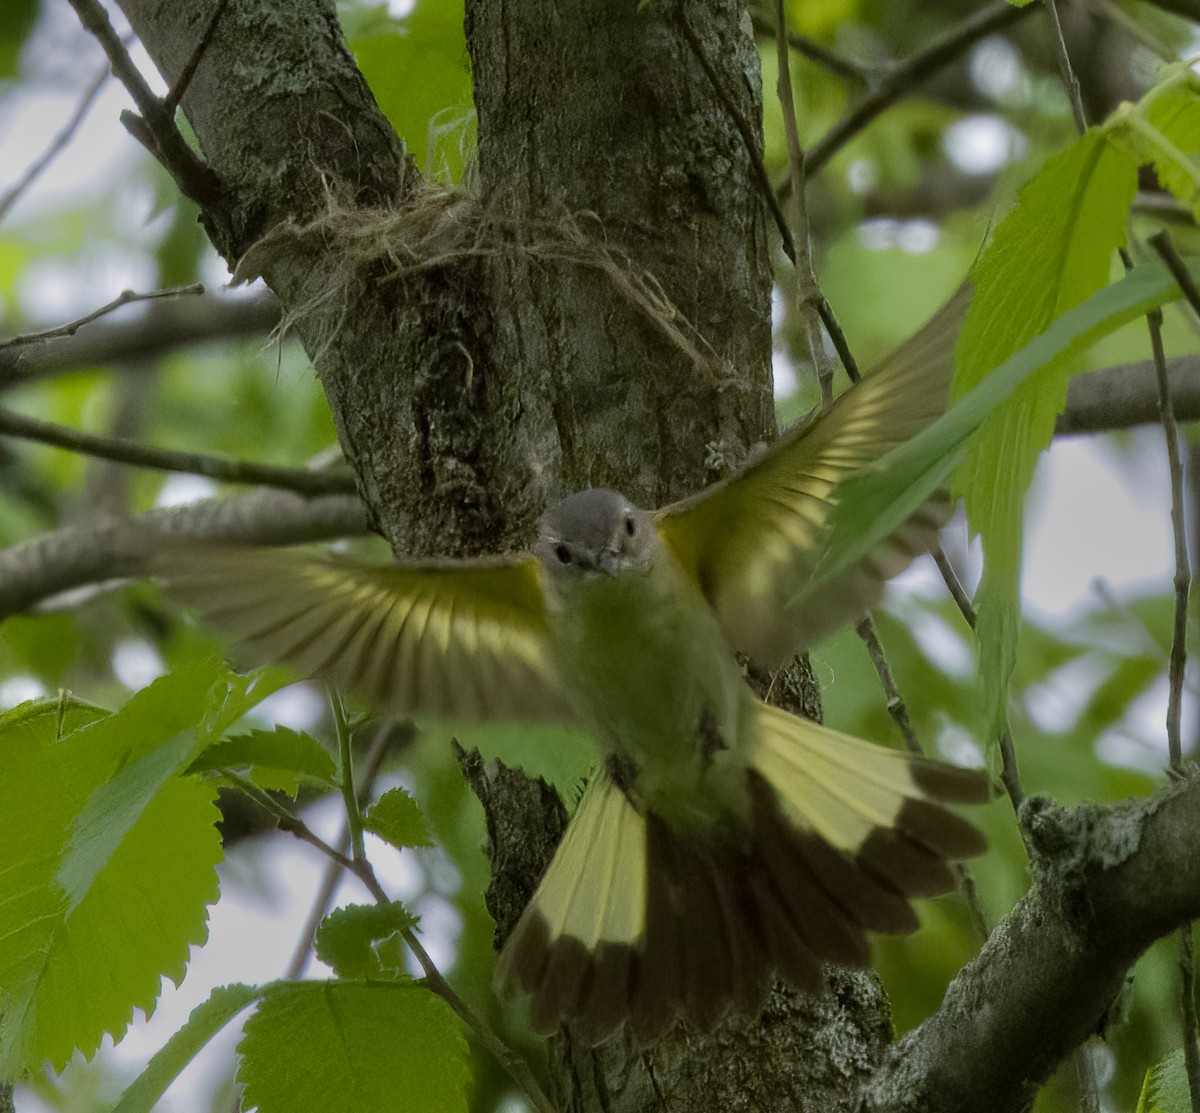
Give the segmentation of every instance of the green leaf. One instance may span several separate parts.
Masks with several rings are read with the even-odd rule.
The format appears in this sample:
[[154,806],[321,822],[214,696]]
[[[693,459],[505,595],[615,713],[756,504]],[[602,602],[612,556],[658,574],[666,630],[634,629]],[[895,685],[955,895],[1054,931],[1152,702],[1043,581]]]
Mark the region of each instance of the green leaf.
[[[1046,163],[1021,192],[1017,205],[997,229],[978,261],[973,277],[976,292],[960,335],[953,396],[960,396],[982,381],[997,364],[1042,333],[1053,321],[1106,283],[1114,250],[1125,242],[1127,214],[1136,189],[1136,165],[1129,155],[1107,141],[1106,133],[1095,129]],[[955,488],[963,495],[970,529],[982,538],[985,574],[976,599],[985,738],[998,738],[1003,729],[1007,688],[1016,656],[1024,501],[1038,458],[1052,438],[1056,417],[1064,405],[1071,368],[1065,354],[1042,365],[997,408],[974,436],[955,479]]]
[[[831,514],[829,543],[806,594],[818,591],[825,582],[846,570],[898,529],[945,481],[964,456],[968,440],[990,414],[1013,393],[1018,386],[1051,359],[1082,350],[1113,330],[1180,295],[1166,268],[1156,263],[1141,266],[1059,318],[1041,335],[1005,361],[979,385],[913,439],[889,452],[873,467],[841,483],[837,505]],[[1188,271],[1200,281],[1200,261],[1191,261]]]
[[[13,1078],[48,1061],[59,1070],[76,1048],[88,1057],[106,1032],[119,1040],[136,1008],[152,1012],[164,975],[181,982],[190,946],[206,937],[206,905],[217,898],[216,864],[221,858],[212,790],[192,779],[170,778],[147,799],[146,784],[159,784],[161,769],[133,764],[137,774],[114,795],[107,782],[123,761],[149,744],[147,733],[134,737],[108,727],[116,717],[74,702],[43,701],[0,717],[0,842],[6,853],[0,913],[0,1077]],[[122,720],[127,727],[149,728],[147,695]],[[110,820],[91,801],[104,791],[121,813]],[[166,711],[162,731],[173,731],[180,723]],[[103,851],[86,844],[87,830],[95,831]],[[68,860],[71,894],[60,881]]]
[[95,875],[104,867],[129,830],[164,785],[186,767],[201,744],[196,740],[196,730],[224,691],[225,669],[214,659],[208,659],[165,675],[132,696],[119,711],[81,729],[77,744],[108,755],[113,773],[97,786],[71,825],[71,836],[56,880],[67,894],[72,907],[82,899]]
[[264,997],[255,1015],[246,1023],[237,1078],[245,1084],[245,1103],[263,1113],[325,1113],[332,1109],[353,1110],[357,1113],[394,1113],[399,1109],[433,1113],[462,1113],[467,1109],[468,1059],[459,1023],[447,1005],[423,987],[374,980],[370,982],[309,982],[275,986]]
[[150,1113],[168,1087],[212,1038],[244,1008],[263,994],[266,987],[232,984],[215,988],[207,1000],[192,1010],[187,1021],[152,1058],[143,1073],[126,1088],[112,1113]]
[[428,825],[413,797],[405,789],[397,787],[386,792],[364,817],[364,827],[397,848],[433,846]]
[[275,667],[257,669],[243,675],[225,671],[224,676],[228,688],[206,725],[205,737],[207,741],[215,741],[247,713],[273,693],[295,682],[295,677],[289,670]]
[[1136,1113],[1193,1113],[1187,1076],[1184,1050],[1181,1048],[1173,1052],[1147,1071]]
[[321,745],[307,733],[278,726],[272,730],[255,730],[210,746],[189,766],[189,772],[201,772],[227,768],[243,772],[262,789],[283,791],[294,797],[302,782],[329,786],[334,783],[336,771],[333,759]]
[[352,905],[337,909],[324,919],[316,932],[315,947],[317,957],[331,967],[340,978],[349,979],[393,978],[404,972],[402,956],[398,962],[379,953],[376,945],[416,926],[417,918],[400,902],[391,902],[383,905]]
[[1200,101],[1196,78],[1183,63],[1165,66],[1163,79],[1136,104],[1123,103],[1105,125],[1105,131],[1112,142],[1126,149],[1135,162],[1152,164],[1159,182],[1196,216],[1200,215],[1200,164],[1196,153],[1200,146]]

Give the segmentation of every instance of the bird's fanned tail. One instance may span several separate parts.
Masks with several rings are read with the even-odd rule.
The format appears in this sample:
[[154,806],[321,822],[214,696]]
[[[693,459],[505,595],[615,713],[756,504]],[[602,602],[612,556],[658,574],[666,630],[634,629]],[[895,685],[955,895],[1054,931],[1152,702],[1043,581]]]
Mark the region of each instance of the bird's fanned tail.
[[906,933],[918,925],[908,900],[949,891],[955,881],[947,863],[983,852],[985,842],[978,830],[942,805],[986,801],[991,793],[985,775],[867,744],[761,704],[749,775],[753,829],[739,843],[677,835],[654,813],[642,814],[604,771],[594,777],[540,886],[503,949],[496,975],[501,987],[519,986],[530,994],[534,1026],[544,1031],[569,1020],[576,1038],[597,1043],[625,1021],[639,1044],[653,1041],[680,1019],[700,1029],[711,1027],[729,1007],[750,1015],[762,1007],[776,974],[800,989],[817,989],[823,961],[863,967],[868,963],[867,931]]

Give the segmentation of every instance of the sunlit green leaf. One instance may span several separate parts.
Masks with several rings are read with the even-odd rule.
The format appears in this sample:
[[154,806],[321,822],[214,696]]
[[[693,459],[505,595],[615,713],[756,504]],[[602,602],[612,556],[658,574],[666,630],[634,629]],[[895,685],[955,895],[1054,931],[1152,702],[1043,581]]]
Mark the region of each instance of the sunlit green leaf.
[[263,1113],[326,1113],[333,1109],[351,1109],[358,1113],[392,1113],[401,1108],[427,1113],[461,1113],[467,1109],[466,1091],[469,1079],[466,1049],[459,1022],[446,1004],[422,987],[379,981],[365,982],[310,982],[276,986],[269,991],[245,1026],[238,1077],[245,1085],[245,1101]]
[[1192,1113],[1193,1109],[1188,1082],[1184,1051],[1181,1047],[1147,1071],[1136,1113]]
[[[1094,130],[1046,163],[1022,191],[1015,208],[997,228],[973,274],[976,291],[960,336],[953,394],[959,398],[982,380],[996,365],[1045,330],[1049,323],[1099,289],[1107,279],[1115,248],[1125,243],[1127,213],[1136,188],[1136,163],[1108,141],[1103,131]],[[1038,458],[1052,437],[1056,417],[1063,407],[1070,370],[1067,358],[1053,358],[1022,383],[975,434],[955,479],[954,488],[963,495],[970,529],[982,537],[985,573],[976,599],[984,727],[989,737],[1000,737],[1007,689],[1017,645],[1024,500]]]
[[[817,592],[823,583],[866,555],[922,506],[962,459],[969,439],[989,415],[1010,396],[1019,385],[1049,361],[1081,350],[1098,337],[1180,295],[1166,268],[1153,264],[1140,267],[1062,316],[1048,330],[1005,361],[977,387],[949,408],[948,412],[912,440],[888,453],[876,466],[845,481],[839,489],[839,502],[831,516],[831,536],[810,589]],[[1194,276],[1200,274],[1200,262],[1189,266]]]
[[112,1113],[151,1113],[167,1088],[213,1037],[242,1010],[261,995],[266,987],[233,984],[215,988],[206,1001],[192,1010],[187,1021],[152,1058],[146,1069],[123,1093]]
[[[217,897],[216,863],[221,858],[212,790],[193,779],[172,778],[154,794],[131,823],[122,818],[108,829],[106,857],[101,863],[82,845],[75,853],[87,861],[71,873],[78,886],[69,894],[59,880],[74,828],[93,794],[103,789],[121,757],[137,748],[137,741],[101,730],[109,720],[90,709],[67,707],[63,725],[84,719],[83,726],[60,739],[60,711],[46,700],[31,714],[0,719],[0,750],[6,775],[0,779],[0,840],[12,864],[4,873],[4,894],[0,904],[0,1017],[0,1076],[12,1078],[47,1061],[60,1069],[75,1048],[90,1056],[106,1032],[119,1040],[136,1008],[152,1012],[164,974],[177,983],[182,979],[190,945],[205,939],[205,906]],[[136,791],[118,801],[125,807],[141,801]]]
[[394,959],[403,952],[392,949],[390,954],[381,954],[377,945],[417,926],[417,918],[400,902],[393,902],[382,905],[352,905],[334,910],[321,924],[316,934],[315,949],[318,958],[332,968],[343,979],[394,978],[403,972],[402,964]]
[[333,785],[336,771],[332,757],[316,740],[306,733],[277,725],[273,730],[257,730],[225,740],[207,748],[189,767],[189,771],[198,772],[229,768],[242,772],[262,789],[283,791],[294,797],[301,783]]
[[412,796],[403,788],[397,787],[386,792],[364,817],[364,827],[398,848],[430,846],[432,842],[427,822]]

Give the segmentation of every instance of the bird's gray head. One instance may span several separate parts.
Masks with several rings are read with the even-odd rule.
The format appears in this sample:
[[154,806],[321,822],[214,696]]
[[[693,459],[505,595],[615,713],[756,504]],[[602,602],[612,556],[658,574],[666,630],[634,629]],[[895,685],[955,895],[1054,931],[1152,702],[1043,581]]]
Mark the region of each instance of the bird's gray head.
[[618,492],[598,487],[575,494],[548,510],[538,521],[538,540],[533,548],[553,584],[563,590],[588,574],[620,575],[628,572],[641,572],[648,568],[658,540],[650,514],[640,509]]

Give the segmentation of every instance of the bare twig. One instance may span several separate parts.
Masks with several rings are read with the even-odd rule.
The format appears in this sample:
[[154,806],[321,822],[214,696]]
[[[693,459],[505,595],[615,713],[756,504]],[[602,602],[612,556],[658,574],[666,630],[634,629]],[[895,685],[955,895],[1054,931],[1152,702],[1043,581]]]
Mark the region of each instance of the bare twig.
[[210,44],[216,28],[228,4],[228,0],[218,0],[209,19],[204,31],[192,54],[175,83],[162,102],[164,112],[173,117],[200,63]]
[[[908,716],[906,707],[890,668],[872,616],[868,615],[856,627],[856,632],[865,645],[884,692],[888,710],[900,731],[909,752],[923,757],[924,751]],[[980,942],[987,939],[990,928],[973,877],[967,867],[961,863],[954,863],[953,868],[957,883]]]
[[923,754],[923,750],[909,719],[904,701],[899,691],[889,665],[872,616],[869,614],[855,626],[855,631],[865,645],[884,692],[888,711],[896,724],[910,753],[917,755]]
[[[999,749],[1001,757],[1001,779],[1014,810],[1018,813],[1026,797],[1021,782],[1011,731],[1006,725],[999,741]],[[976,627],[977,616],[969,597],[942,548],[938,546],[933,553],[935,561],[950,594],[967,624],[973,631]]]
[[[810,146],[807,157],[807,171],[814,174],[855,135],[889,107],[909,93],[912,89],[958,57],[977,41],[1014,23],[1033,10],[1034,6],[1018,8],[1003,0],[996,0],[907,58],[893,69],[885,80],[854,109],[830,128],[822,137]],[[789,182],[779,188],[782,195],[791,187]]]
[[1056,0],[1045,0],[1045,7],[1048,13],[1052,29],[1052,40],[1063,86],[1068,96],[1077,130],[1081,133],[1085,132],[1088,126],[1079,81],[1073,69],[1066,46]]
[[[810,60],[842,76],[862,84],[870,85],[875,77],[873,70],[836,52],[804,35],[788,30],[787,41],[789,47]],[[755,32],[765,38],[774,38],[775,30],[770,22],[759,15],[753,13],[752,22]]]
[[784,0],[775,0],[777,57],[779,68],[777,91],[783,114],[788,156],[794,214],[792,224],[798,282],[798,306],[812,362],[820,388],[823,405],[832,401],[832,372],[824,344],[818,307],[820,297],[811,255],[805,184],[805,155],[800,143],[797,123],[786,33],[786,14]]
[[817,288],[817,307],[818,313],[831,339],[851,383],[858,383],[861,379],[861,374],[842,327],[822,291]]
[[[171,175],[183,193],[203,207],[209,207],[220,199],[220,185],[216,176],[188,145],[173,120],[173,115],[154,94],[137,68],[98,0],[69,0],[83,27],[97,39],[108,57],[114,74],[127,89],[141,114],[140,127],[135,126],[130,129],[141,142],[150,140],[149,149]],[[125,113],[122,117],[124,123],[132,114]]]
[[74,334],[52,338],[39,343],[6,348],[0,346],[0,389],[80,369],[124,364],[134,368],[153,366],[152,357],[190,344],[231,342],[247,338],[265,339],[281,317],[278,303],[271,294],[250,298],[190,298],[179,301],[152,301],[133,319],[108,318]]
[[273,466],[197,453],[157,448],[122,438],[113,438],[91,434],[31,418],[0,408],[0,433],[54,446],[65,450],[142,468],[199,475],[223,482],[274,487],[308,495],[329,494],[354,494],[357,488],[353,476],[345,473]]
[[785,254],[794,264],[796,256],[792,233],[765,168],[757,139],[751,126],[728,95],[720,78],[706,55],[700,42],[681,7],[679,14],[680,25],[692,51],[704,72],[714,92],[737,129],[750,159],[751,166],[763,197],[779,232]]
[[126,520],[90,521],[52,531],[0,550],[0,619],[22,612],[66,590],[145,574],[147,558],[157,536],[190,537],[202,540],[248,544],[289,544],[365,534],[368,530],[365,507],[357,496],[333,495],[306,497],[279,490],[261,489],[238,495],[209,499],[182,506],[156,509]]
[[[1166,725],[1170,768],[1177,777],[1182,775],[1181,711],[1186,661],[1187,612],[1190,583],[1190,572],[1184,511],[1184,484],[1182,455],[1178,427],[1173,409],[1161,333],[1162,315],[1159,309],[1147,315],[1159,389],[1161,418],[1168,460],[1171,494],[1171,516],[1174,545],[1174,577],[1175,601],[1172,643],[1168,671],[1169,686]],[[1197,1046],[1198,1023],[1195,1000],[1195,968],[1192,927],[1189,923],[1181,929],[1179,939],[1180,996],[1184,1028],[1184,1055],[1192,1109],[1200,1111],[1200,1050]],[[1193,311],[1200,313],[1200,295],[1166,232],[1162,230],[1148,241],[1171,271]]]
[[13,337],[0,343],[0,350],[38,343],[58,338],[73,336],[83,327],[120,308],[131,303],[186,296],[203,295],[206,289],[200,282],[141,293],[126,289],[111,301],[80,318],[59,326]]
[[4,219],[13,205],[71,140],[79,128],[110,74],[109,66],[105,66],[85,91],[71,117],[39,157],[29,166],[21,177],[0,199],[0,222]]

